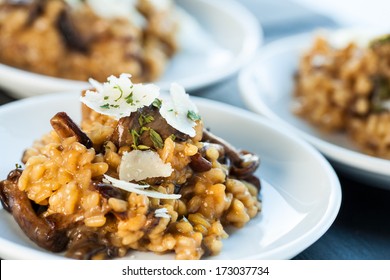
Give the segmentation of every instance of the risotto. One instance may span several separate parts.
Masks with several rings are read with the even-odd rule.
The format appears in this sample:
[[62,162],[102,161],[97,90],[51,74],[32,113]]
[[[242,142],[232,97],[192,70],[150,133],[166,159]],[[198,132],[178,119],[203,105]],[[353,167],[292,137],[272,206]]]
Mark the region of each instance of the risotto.
[[298,103],[295,113],[304,118],[316,126],[328,132],[337,131],[345,132],[357,145],[363,152],[379,157],[390,158],[390,51],[390,36],[386,35],[380,38],[375,39],[366,46],[359,46],[355,43],[351,42],[345,46],[337,48],[332,46],[325,38],[319,37],[315,40],[311,48],[302,55],[296,75],[294,95]]
[[118,75],[124,72],[132,73],[134,81],[152,81],[157,79],[164,71],[168,62],[178,49],[177,37],[178,29],[178,23],[173,0],[123,0],[113,3],[109,0],[29,0],[25,1],[5,0],[0,0],[0,63],[46,75],[84,81],[91,77],[102,82],[111,74]]
[[244,150],[238,150],[222,139],[203,128],[203,122],[197,108],[180,85],[172,84],[169,97],[159,97],[159,87],[132,83],[129,75],[122,74],[118,77],[112,76],[103,84],[91,80],[95,88],[82,93],[82,119],[80,127],[64,112],[59,112],[50,120],[53,130],[25,151],[22,158],[24,169],[20,166],[9,173],[8,178],[0,183],[0,197],[4,208],[11,213],[21,228],[30,239],[43,248],[55,252],[64,252],[67,257],[79,259],[106,259],[122,257],[134,250],[149,251],[159,254],[174,252],[177,259],[199,259],[206,256],[219,254],[223,246],[222,240],[228,237],[226,226],[243,227],[262,210],[259,198],[260,181],[254,174],[259,165],[259,157]]

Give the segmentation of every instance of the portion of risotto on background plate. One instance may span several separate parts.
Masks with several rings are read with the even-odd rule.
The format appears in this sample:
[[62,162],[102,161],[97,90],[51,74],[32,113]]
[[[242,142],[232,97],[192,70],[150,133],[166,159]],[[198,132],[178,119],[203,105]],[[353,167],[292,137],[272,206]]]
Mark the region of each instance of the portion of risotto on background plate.
[[390,35],[383,35],[382,37],[376,38],[366,44],[361,44],[351,41],[343,46],[334,46],[324,36],[316,38],[310,49],[305,52],[300,59],[299,66],[297,71],[294,95],[298,103],[295,113],[309,121],[317,127],[326,131],[344,131],[365,153],[384,158],[390,158]]
[[30,0],[24,1],[0,0],[0,63],[40,74],[68,79],[85,81],[90,77],[102,82],[111,74],[118,75],[124,72],[132,73],[134,82],[147,82],[154,81],[162,75],[168,62],[178,49],[178,30],[179,22],[174,1],[170,0],[122,0],[118,1],[106,0]]

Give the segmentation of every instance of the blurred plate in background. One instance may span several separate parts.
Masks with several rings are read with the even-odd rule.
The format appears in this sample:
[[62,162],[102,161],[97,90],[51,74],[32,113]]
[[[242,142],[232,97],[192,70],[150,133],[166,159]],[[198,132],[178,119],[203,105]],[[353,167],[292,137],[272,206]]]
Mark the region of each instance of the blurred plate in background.
[[[169,64],[164,75],[155,83],[163,89],[168,89],[171,82],[176,82],[182,85],[189,91],[213,84],[235,73],[252,58],[262,41],[262,30],[257,20],[250,12],[237,2],[233,0],[176,0],[177,5],[184,10],[181,14],[183,19],[179,39],[181,43],[181,49]],[[0,87],[8,91],[12,96],[20,98],[55,92],[84,89],[89,87],[88,83],[84,82],[58,78],[38,74],[0,64]]]
[[[294,73],[297,69],[300,56],[313,42],[314,34],[297,35],[276,41],[264,47],[257,58],[245,69],[239,74],[239,86],[242,97],[245,103],[251,110],[283,125],[288,130],[301,136],[315,147],[329,159],[335,168],[345,173],[356,180],[360,180],[374,186],[382,187],[390,190],[390,161],[361,153],[355,145],[343,133],[324,133],[296,115],[292,112],[293,102]],[[356,38],[365,40],[369,34],[364,29],[360,33],[355,29],[349,30],[345,29],[335,32],[328,32],[329,39],[336,44],[341,44]],[[372,36],[380,33],[372,31]]]
[[385,0],[372,0],[368,1],[364,0],[344,0],[342,1],[336,0],[318,1],[308,0],[292,0],[303,6],[318,13],[333,19],[341,25],[344,26],[358,26],[366,28],[368,27],[373,28],[390,28],[390,23],[388,19],[388,15],[386,11],[389,11],[390,7],[390,2]]

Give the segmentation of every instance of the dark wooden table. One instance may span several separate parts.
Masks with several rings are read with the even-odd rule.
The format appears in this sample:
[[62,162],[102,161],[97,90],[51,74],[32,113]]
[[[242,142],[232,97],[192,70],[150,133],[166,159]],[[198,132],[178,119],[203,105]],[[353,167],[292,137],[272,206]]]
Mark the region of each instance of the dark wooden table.
[[[298,255],[293,259],[337,260],[376,259],[390,259],[390,191],[379,189],[369,185],[364,185],[339,173],[339,178],[341,182],[343,199],[340,211],[333,225],[318,241]],[[262,26],[265,35],[264,42],[268,43],[282,37],[302,32],[306,32],[321,27],[334,27],[338,25],[330,19],[315,13],[286,0],[271,1],[267,0],[240,0],[240,2],[249,8],[255,14]],[[231,104],[235,106],[245,108],[244,104],[241,100],[238,92],[236,76],[233,77],[216,85],[191,93],[193,94]],[[16,100],[0,90],[0,105]]]

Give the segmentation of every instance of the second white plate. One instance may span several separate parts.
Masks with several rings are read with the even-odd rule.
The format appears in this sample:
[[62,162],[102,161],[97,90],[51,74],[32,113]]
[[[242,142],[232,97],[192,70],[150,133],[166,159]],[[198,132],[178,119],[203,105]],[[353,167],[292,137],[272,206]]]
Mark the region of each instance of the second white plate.
[[[281,124],[287,129],[296,133],[312,144],[328,158],[336,168],[352,177],[373,186],[383,187],[390,190],[390,161],[374,157],[361,153],[353,143],[343,134],[327,134],[317,129],[304,120],[296,116],[292,111],[294,82],[293,77],[298,65],[300,55],[311,43],[313,39],[313,34],[303,34],[281,39],[264,47],[259,55],[246,69],[242,70],[239,76],[239,86],[241,94],[248,108],[267,117],[268,118]],[[341,43],[357,37],[356,31],[343,30],[336,33],[334,39]],[[360,35],[367,34],[362,31]]]
[[[226,78],[237,71],[252,58],[262,41],[262,31],[260,25],[254,16],[240,4],[234,0],[176,0],[177,5],[184,11],[184,18],[180,35],[181,49],[170,62],[164,75],[155,83],[163,89],[169,89],[170,82],[176,82],[182,85],[189,91],[204,87]],[[55,92],[61,92],[69,90],[79,90],[88,87],[88,83],[79,81],[57,78],[30,72],[0,64],[0,87],[4,88],[15,97],[20,98]]]

